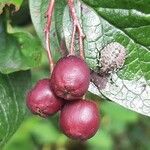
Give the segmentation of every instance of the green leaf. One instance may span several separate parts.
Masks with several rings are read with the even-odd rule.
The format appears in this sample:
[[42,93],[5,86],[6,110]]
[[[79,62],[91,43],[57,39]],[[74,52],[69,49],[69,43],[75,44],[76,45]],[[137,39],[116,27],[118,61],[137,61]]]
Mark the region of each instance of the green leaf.
[[20,31],[13,33],[7,33],[6,28],[4,21],[4,17],[2,16],[0,16],[0,46],[0,54],[1,52],[0,59],[0,72],[6,74],[11,73],[17,71],[23,70],[27,70],[33,67],[39,66],[39,65],[41,61],[41,47],[39,43],[31,34],[24,32],[20,32]]
[[[110,34],[111,30],[117,30],[110,36],[114,37],[116,41],[118,41],[127,48],[129,56],[126,61],[126,63],[123,69],[120,74],[122,78],[126,79],[130,79],[137,78],[137,74],[144,76],[145,80],[150,80],[150,65],[148,59],[150,56],[150,35],[149,37],[150,31],[150,0],[145,1],[143,0],[139,2],[140,1],[131,0],[127,0],[123,2],[120,0],[116,0],[112,1],[108,0],[104,2],[105,1],[99,0],[97,5],[93,6],[94,3],[96,3],[96,0],[82,0],[86,3],[92,7],[105,22],[106,20],[109,27],[109,32]],[[123,38],[121,39],[118,38]]]
[[[99,36],[99,42],[95,41],[92,43],[96,45],[94,49],[101,51],[103,47],[112,42],[118,42],[126,48],[127,56],[126,61],[124,67],[120,71],[116,73],[112,73],[108,80],[105,88],[101,90],[97,90],[92,84],[90,89],[94,94],[100,95],[100,93],[109,99],[116,102],[125,107],[143,114],[150,116],[150,101],[149,97],[150,93],[150,89],[149,84],[150,76],[149,72],[150,68],[150,41],[149,37],[150,27],[149,29],[150,23],[150,11],[148,3],[150,4],[150,1],[144,2],[146,1],[140,1],[141,6],[139,11],[139,5],[138,1],[133,1],[129,0],[125,2],[120,1],[116,1],[110,2],[109,0],[106,2],[98,1],[98,5],[94,6],[92,4],[97,1],[83,0],[93,8],[85,7],[82,12],[82,18],[86,18],[91,15],[87,20],[94,18],[94,14],[95,12],[91,9],[95,9],[98,22],[99,19],[99,23],[93,20],[95,22],[90,21],[95,27],[100,26],[101,30],[92,34]],[[84,14],[85,11],[90,13]],[[91,45],[90,41],[87,43]],[[83,27],[87,25],[86,23]],[[90,28],[88,30],[90,33]],[[142,29],[144,31],[141,33]],[[140,34],[142,36],[139,38]],[[87,32],[86,30],[83,31]]]
[[[97,79],[99,79],[99,85],[95,86],[92,82],[89,89],[93,93],[101,97],[103,96],[104,98],[109,99],[127,108],[145,115],[150,116],[150,88],[149,84],[150,76],[150,40],[149,36],[150,30],[150,0],[145,1],[125,0],[127,1],[117,0],[83,0],[84,4],[79,1],[75,1],[77,14],[81,24],[84,32],[86,36],[84,43],[86,60],[91,69],[98,73],[99,73],[101,65],[100,60],[101,54],[101,50],[109,44],[113,42],[116,42],[125,47],[127,55],[126,58],[125,63],[122,69],[116,72],[114,72],[106,79],[97,76]],[[72,29],[72,24],[71,19],[69,13],[68,7],[65,0],[62,1],[56,0],[55,13],[53,19],[52,33],[56,33],[51,35],[51,41],[53,53],[57,53],[57,49],[62,49],[65,44],[65,48],[69,49],[70,45]],[[48,5],[48,1],[37,0],[37,1],[30,0],[30,9],[33,22],[35,26],[37,32],[43,42],[43,32],[45,20],[44,15],[47,9]],[[100,84],[106,82],[103,87]]]
[[0,15],[3,11],[3,7],[4,9],[5,5],[14,5],[15,7],[15,11],[17,11],[20,7],[23,1],[24,0],[1,0],[0,3]]
[[[102,95],[106,98],[118,103],[123,106],[130,109],[146,115],[150,116],[150,98],[149,100],[150,90],[149,84],[148,82],[150,78],[149,72],[150,68],[150,63],[149,59],[150,57],[150,53],[149,49],[150,41],[148,45],[141,44],[127,34],[121,27],[119,28],[119,23],[114,20],[115,24],[114,24],[107,19],[102,16],[101,11],[111,19],[115,18],[122,14],[126,14],[122,9],[116,14],[111,15],[111,13],[107,13],[103,8],[97,6],[95,9],[97,13],[92,9],[84,4],[77,2],[76,7],[84,32],[86,36],[85,43],[84,42],[85,48],[86,60],[89,65],[94,71],[99,72],[99,67],[101,66],[100,61],[100,53],[102,49],[112,42],[116,42],[122,45],[126,48],[127,57],[125,63],[123,67],[120,71],[112,73],[110,77],[108,77],[107,82],[105,87],[101,88],[97,87],[93,84],[91,84],[89,90],[93,93],[100,96]],[[71,37],[71,33],[72,29],[67,6],[64,11],[63,24],[64,29],[63,29],[68,49]],[[139,16],[139,23],[143,18],[143,25],[145,22],[145,26],[147,26],[147,21],[149,21],[146,14],[145,18]],[[145,31],[143,34],[143,40],[149,38]],[[137,20],[138,20],[137,16],[132,16]],[[122,24],[128,23],[123,20]],[[100,85],[103,79],[103,77],[99,83]],[[131,19],[129,18],[130,22],[133,18]],[[134,21],[135,26],[137,25]],[[133,26],[131,22],[129,23]],[[130,17],[130,15],[127,16]]]
[[31,80],[31,76],[29,71],[25,71],[23,72],[19,72],[7,75],[1,74],[0,75],[0,118],[0,147],[2,147],[15,132],[18,128],[23,120],[26,112],[25,101],[25,97],[26,93],[30,86]]

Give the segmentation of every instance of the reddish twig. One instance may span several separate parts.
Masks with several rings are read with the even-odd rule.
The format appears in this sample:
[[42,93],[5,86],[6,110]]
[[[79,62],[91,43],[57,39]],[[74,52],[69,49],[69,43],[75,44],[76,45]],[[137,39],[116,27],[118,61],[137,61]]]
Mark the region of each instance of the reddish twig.
[[80,55],[83,59],[84,57],[84,51],[83,44],[83,40],[85,36],[80,25],[78,18],[76,13],[74,4],[74,0],[68,0],[68,5],[70,10],[70,14],[72,18],[73,22],[73,31],[71,41],[71,45],[70,52],[71,54],[74,53],[74,48],[75,34],[76,30],[78,32],[79,40],[79,45]]
[[51,0],[49,4],[48,9],[46,13],[47,20],[46,25],[44,30],[45,34],[45,39],[46,49],[49,61],[51,73],[53,70],[54,66],[54,62],[52,56],[52,54],[50,48],[50,31],[52,19],[52,16],[54,8],[55,0]]

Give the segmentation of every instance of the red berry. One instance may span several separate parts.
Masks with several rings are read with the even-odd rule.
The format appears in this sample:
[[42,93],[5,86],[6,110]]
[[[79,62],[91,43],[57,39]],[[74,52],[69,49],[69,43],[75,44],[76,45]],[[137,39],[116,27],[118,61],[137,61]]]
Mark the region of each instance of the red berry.
[[52,83],[52,87],[56,95],[67,100],[72,100],[81,98],[86,92],[88,89],[90,81],[90,70],[86,63],[85,64],[84,60],[76,56],[70,55],[59,60],[54,68],[51,79]]
[[27,96],[27,105],[30,110],[33,114],[36,114],[42,117],[49,117],[47,116],[52,115],[58,111],[61,107],[63,103],[60,97],[55,96],[51,89],[50,82],[50,80],[48,79],[42,79],[44,80],[39,80],[33,89],[30,91],[29,92]]
[[99,128],[100,120],[100,115],[98,109],[98,108],[95,102],[83,100],[81,100],[72,102],[66,104],[61,111],[60,120],[60,127],[62,130],[64,134],[73,139],[82,140],[86,140],[90,138],[95,135],[95,134]]

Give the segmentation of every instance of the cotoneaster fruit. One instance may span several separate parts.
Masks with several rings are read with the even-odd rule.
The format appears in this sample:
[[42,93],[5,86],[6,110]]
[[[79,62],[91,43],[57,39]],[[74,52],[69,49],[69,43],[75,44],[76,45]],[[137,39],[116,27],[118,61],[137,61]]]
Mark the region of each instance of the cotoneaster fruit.
[[82,59],[77,56],[70,55],[59,60],[55,66],[51,77],[52,87],[53,90],[56,95],[67,100],[73,100],[81,98],[86,92],[88,89],[90,81],[90,70],[88,66],[83,59]]
[[90,138],[95,135],[95,134],[99,128],[100,122],[100,116],[98,108],[95,102],[84,100],[77,100],[79,101],[74,101],[66,104],[61,111],[60,118],[60,127],[63,133],[67,136],[73,139],[80,140],[86,140]]
[[36,114],[42,117],[47,117],[54,114],[59,110],[60,110],[63,103],[62,99],[56,96],[51,89],[51,83],[49,79],[42,79],[44,80],[39,80],[33,89],[30,90],[27,96],[27,105],[30,110],[33,114]]

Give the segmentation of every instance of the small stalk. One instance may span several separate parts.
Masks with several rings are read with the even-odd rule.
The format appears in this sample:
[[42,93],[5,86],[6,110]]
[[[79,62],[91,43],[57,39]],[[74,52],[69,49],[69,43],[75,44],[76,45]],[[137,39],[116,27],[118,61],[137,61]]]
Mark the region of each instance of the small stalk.
[[71,40],[70,53],[70,54],[74,54],[74,49],[75,37],[75,33],[78,32],[79,40],[79,45],[80,55],[84,60],[84,54],[83,41],[85,36],[82,29],[80,25],[80,23],[77,16],[75,9],[74,2],[74,0],[68,0],[68,4],[70,12],[71,17],[73,21],[73,31]]
[[54,67],[54,63],[52,55],[50,48],[50,31],[51,27],[52,17],[54,9],[55,0],[51,0],[49,4],[48,9],[46,14],[47,20],[46,25],[44,29],[45,35],[45,39],[46,49],[47,53],[50,66],[51,74],[52,72]]

